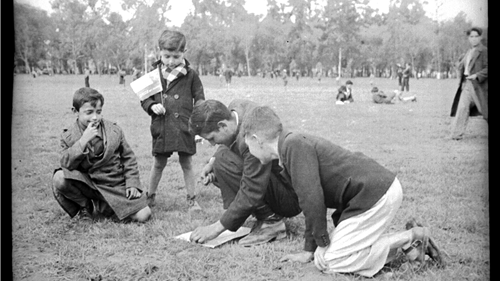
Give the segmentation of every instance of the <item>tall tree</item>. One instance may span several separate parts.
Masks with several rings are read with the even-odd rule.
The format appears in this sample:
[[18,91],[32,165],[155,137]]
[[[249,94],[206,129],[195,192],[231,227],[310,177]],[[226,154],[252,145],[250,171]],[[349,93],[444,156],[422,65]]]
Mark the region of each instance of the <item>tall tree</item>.
[[47,32],[53,27],[46,11],[23,4],[15,2],[14,5],[14,12],[15,48],[15,59],[23,60],[25,67],[26,74],[31,72],[31,67],[41,58],[46,58],[48,51],[46,47],[50,44],[50,39]]

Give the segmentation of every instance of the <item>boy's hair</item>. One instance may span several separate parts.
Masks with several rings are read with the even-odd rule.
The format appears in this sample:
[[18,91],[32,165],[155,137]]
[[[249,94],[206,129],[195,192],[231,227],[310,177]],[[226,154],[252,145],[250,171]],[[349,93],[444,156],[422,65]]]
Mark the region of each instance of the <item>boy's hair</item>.
[[158,42],[160,50],[165,50],[175,52],[179,51],[184,53],[186,44],[186,39],[183,33],[176,31],[168,30],[164,30],[160,36],[158,40]]
[[84,87],[79,89],[74,93],[73,100],[73,106],[76,111],[79,111],[80,107],[84,104],[88,102],[90,102],[92,106],[96,106],[98,101],[101,101],[101,106],[105,105],[104,104],[104,98],[102,94],[101,94],[96,90],[92,88],[86,87]]
[[353,85],[353,82],[351,80],[347,80],[346,83],[346,85]]
[[373,93],[375,93],[379,91],[378,88],[379,87],[373,87],[371,91]]
[[277,115],[270,107],[266,106],[258,106],[253,109],[246,114],[243,122],[241,126],[241,132],[244,136],[254,134],[261,134],[266,140],[270,140],[274,139],[283,131],[283,127],[279,117]]
[[224,120],[231,120],[231,112],[224,104],[219,101],[215,100],[205,100],[199,104],[194,107],[191,116],[189,120],[189,129],[191,133],[195,135],[208,134],[215,131],[219,130],[218,122]]
[[482,29],[478,27],[473,27],[471,28],[466,31],[466,35],[469,36],[473,31],[477,32],[479,36],[482,36]]
[[347,90],[346,86],[342,85],[338,90],[339,93],[343,93],[347,91]]

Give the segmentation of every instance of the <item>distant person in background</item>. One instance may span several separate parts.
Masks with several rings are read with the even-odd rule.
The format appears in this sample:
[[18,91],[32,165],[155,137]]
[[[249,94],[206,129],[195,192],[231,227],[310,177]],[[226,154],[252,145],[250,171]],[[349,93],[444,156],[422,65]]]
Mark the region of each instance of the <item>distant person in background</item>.
[[347,80],[345,84],[346,90],[346,94],[345,92],[346,97],[346,101],[348,101],[350,103],[354,102],[353,96],[352,93],[352,88],[353,82],[351,80]]
[[402,66],[398,62],[397,66],[397,70],[398,86],[400,87],[402,86],[403,70]]
[[89,81],[90,71],[88,67],[85,67],[84,73],[85,87],[90,87]]
[[452,126],[452,133],[451,138],[455,140],[462,139],[465,131],[469,116],[475,116],[482,115],[485,120],[488,121],[488,59],[487,48],[481,43],[482,35],[482,28],[474,27],[466,32],[471,48],[464,55],[459,64],[457,73],[460,79],[460,83],[453,102],[451,112],[451,117],[455,116]]
[[409,89],[409,82],[411,74],[411,65],[410,63],[406,63],[406,67],[403,71],[402,74],[402,78],[401,91],[405,91],[405,88],[408,93]]
[[342,85],[338,90],[338,92],[336,98],[336,103],[337,105],[341,105],[345,102],[347,101],[348,104],[347,97],[347,89],[345,85]]
[[384,104],[382,103],[389,104],[394,104],[396,93],[387,93],[387,94],[380,90],[380,92],[378,88],[379,87],[373,87],[371,91],[373,101],[378,104]]
[[283,82],[284,84],[285,90],[287,89],[288,79],[288,74],[286,70],[287,69],[284,69],[282,75]]
[[139,78],[140,78],[141,71],[135,67],[133,67],[132,80],[134,81]]
[[409,101],[414,102],[418,101],[416,95],[409,96],[403,97],[403,92],[398,90],[394,90],[393,92],[385,93],[377,88],[378,87],[373,87],[371,91],[373,101],[380,104],[383,103],[390,104],[394,104],[398,100],[402,102],[407,102]]
[[119,75],[119,84],[123,84],[125,87],[125,77],[126,73],[124,69],[120,69],[118,73]]
[[233,73],[232,69],[228,67],[224,71],[224,75],[227,88],[228,87],[230,86],[233,74]]

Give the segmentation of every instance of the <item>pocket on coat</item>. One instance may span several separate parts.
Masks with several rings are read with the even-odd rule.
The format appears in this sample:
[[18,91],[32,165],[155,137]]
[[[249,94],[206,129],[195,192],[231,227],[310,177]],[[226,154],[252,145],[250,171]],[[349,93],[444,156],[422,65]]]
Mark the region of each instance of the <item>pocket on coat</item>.
[[159,116],[155,116],[157,117],[154,117],[150,126],[150,131],[153,139],[157,139],[160,136],[162,128],[161,127],[161,119]]

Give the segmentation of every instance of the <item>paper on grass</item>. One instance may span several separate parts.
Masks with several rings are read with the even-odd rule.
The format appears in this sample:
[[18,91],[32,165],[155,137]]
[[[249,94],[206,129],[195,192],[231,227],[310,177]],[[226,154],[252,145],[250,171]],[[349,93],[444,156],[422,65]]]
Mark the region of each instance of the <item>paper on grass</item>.
[[130,86],[134,92],[140,99],[142,101],[151,96],[157,93],[162,91],[162,87],[160,79],[159,71],[156,69],[144,75],[130,83]]
[[[245,227],[241,227],[235,232],[234,232],[227,230],[221,233],[219,236],[212,240],[206,242],[200,245],[211,248],[214,248],[219,246],[232,240],[245,236],[250,232],[251,228]],[[190,242],[189,241],[192,231],[177,236],[174,238]]]

